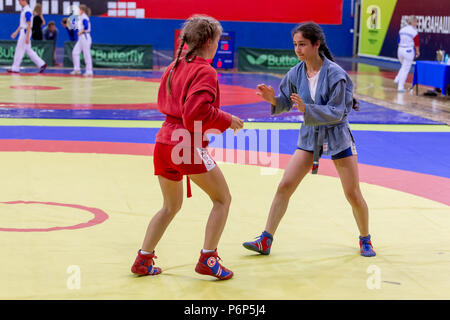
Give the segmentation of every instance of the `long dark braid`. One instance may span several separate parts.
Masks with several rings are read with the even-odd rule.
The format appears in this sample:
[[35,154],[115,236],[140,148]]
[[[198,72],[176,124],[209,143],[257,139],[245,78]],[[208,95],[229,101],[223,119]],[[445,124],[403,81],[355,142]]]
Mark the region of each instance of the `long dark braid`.
[[326,43],[322,41],[319,47],[319,54],[320,54],[324,56],[331,61],[335,62],[335,60]]
[[[310,40],[311,44],[315,44],[320,40],[319,53],[321,57],[325,57],[331,61],[335,62],[335,60],[325,41],[325,36],[320,26],[312,22],[301,24],[295,27],[292,31],[292,36],[301,31],[303,37]],[[353,96],[353,103],[352,107],[354,110],[359,111],[359,103]]]

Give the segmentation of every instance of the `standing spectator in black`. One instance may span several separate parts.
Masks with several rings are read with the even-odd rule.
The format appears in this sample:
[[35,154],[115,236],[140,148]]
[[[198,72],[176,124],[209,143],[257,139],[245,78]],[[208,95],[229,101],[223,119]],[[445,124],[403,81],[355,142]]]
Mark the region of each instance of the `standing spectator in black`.
[[50,21],[48,24],[48,25],[43,31],[43,36],[44,40],[53,41],[54,45],[53,60],[55,65],[56,63],[56,44],[58,33],[58,29],[57,29],[54,21]]
[[45,20],[42,14],[42,5],[38,3],[35,6],[33,13],[32,34],[32,39],[35,40],[43,40],[43,37],[42,28],[45,24]]

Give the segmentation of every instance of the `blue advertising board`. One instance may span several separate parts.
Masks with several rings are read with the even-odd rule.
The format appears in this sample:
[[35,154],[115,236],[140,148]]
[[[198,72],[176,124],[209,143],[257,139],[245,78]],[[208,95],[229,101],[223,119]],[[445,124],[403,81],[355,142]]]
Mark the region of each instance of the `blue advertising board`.
[[234,64],[235,42],[235,32],[225,32],[224,30],[218,44],[218,49],[215,56],[213,60],[213,67],[219,69],[230,69],[234,68]]

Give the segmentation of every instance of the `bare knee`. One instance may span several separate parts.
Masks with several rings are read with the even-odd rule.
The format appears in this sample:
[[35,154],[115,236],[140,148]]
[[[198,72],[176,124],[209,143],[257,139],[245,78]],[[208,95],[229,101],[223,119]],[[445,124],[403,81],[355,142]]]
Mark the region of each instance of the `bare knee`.
[[356,188],[349,189],[344,191],[346,198],[351,205],[354,206],[360,206],[364,204],[364,199],[359,188],[355,187]]
[[231,202],[232,198],[230,193],[228,192],[226,193],[225,193],[222,200],[222,204],[228,208],[230,207]]
[[178,203],[168,204],[164,204],[163,208],[162,209],[163,213],[165,214],[173,217],[174,216],[179,212],[182,206],[182,202],[176,202]]
[[232,198],[230,193],[229,192],[225,192],[219,197],[212,199],[213,203],[219,205],[220,205],[228,209],[230,206]]
[[278,186],[277,190],[277,194],[284,197],[288,197],[288,198],[293,194],[295,190],[297,185],[292,182],[293,181],[285,180],[287,181],[282,180]]

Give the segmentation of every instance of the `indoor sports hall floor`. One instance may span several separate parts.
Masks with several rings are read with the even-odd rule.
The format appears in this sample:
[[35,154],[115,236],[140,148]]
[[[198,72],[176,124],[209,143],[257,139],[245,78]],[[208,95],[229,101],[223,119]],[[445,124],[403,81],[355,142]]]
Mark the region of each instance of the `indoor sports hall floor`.
[[361,111],[352,113],[349,118],[357,145],[362,190],[370,209],[370,226],[377,257],[366,258],[359,256],[358,231],[331,160],[327,157],[321,160],[318,176],[308,175],[293,196],[286,214],[277,232],[270,256],[260,256],[247,251],[240,243],[253,239],[263,231],[269,207],[290,155],[294,152],[302,115],[296,111],[270,118],[268,106],[255,95],[255,86],[263,82],[277,88],[280,76],[225,72],[219,74],[223,109],[246,120],[244,128],[236,137],[230,131],[212,138],[211,151],[225,175],[233,197],[229,218],[218,249],[225,265],[234,271],[235,277],[228,281],[219,281],[196,274],[194,269],[203,241],[203,232],[210,209],[210,200],[193,184],[193,198],[185,198],[183,206],[156,249],[157,263],[164,271],[156,277],[137,277],[129,272],[150,219],[162,204],[158,181],[154,175],[152,158],[155,136],[164,118],[156,109],[156,98],[161,71],[134,71],[96,70],[94,78],[72,77],[67,69],[50,69],[40,76],[35,69],[25,69],[21,75],[10,75],[0,68],[0,143],[2,179],[0,186],[0,242],[3,248],[0,269],[0,299],[250,299],[450,299],[450,120],[450,103],[448,97],[427,98],[421,94],[430,88],[421,87],[417,97],[412,93],[398,94],[393,83],[394,71],[348,60],[342,62],[356,84],[356,95],[361,101]]

